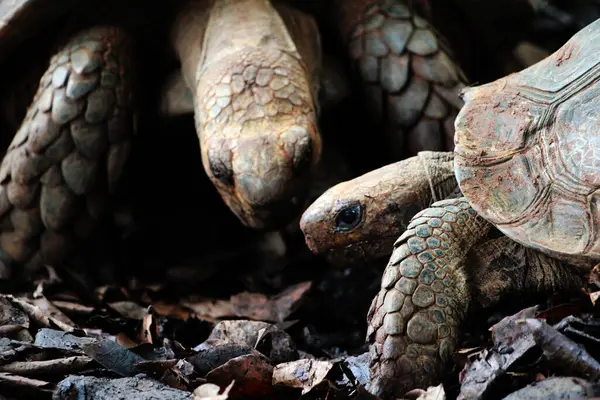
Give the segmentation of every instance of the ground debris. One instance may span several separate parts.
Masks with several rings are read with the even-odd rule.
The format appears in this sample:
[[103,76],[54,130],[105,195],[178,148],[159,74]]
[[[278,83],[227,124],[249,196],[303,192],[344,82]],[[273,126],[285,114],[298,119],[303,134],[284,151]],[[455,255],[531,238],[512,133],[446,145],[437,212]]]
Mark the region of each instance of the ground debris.
[[239,399],[266,399],[274,397],[274,391],[272,383],[273,371],[273,366],[269,364],[267,358],[259,354],[248,354],[231,359],[224,364],[212,370],[206,375],[206,379],[209,383],[213,383],[223,387],[227,386],[232,380],[236,382],[230,392],[228,397]]
[[254,348],[269,358],[273,364],[277,364],[289,361],[296,360],[299,356],[295,344],[289,334],[274,325],[265,322],[244,320],[228,320],[217,323],[207,340],[220,340],[232,343],[249,346]]
[[0,297],[0,335],[5,336],[11,336],[16,335],[23,330],[29,328],[30,324],[29,318],[27,314],[15,305],[8,299],[4,297]]
[[600,379],[600,363],[591,356],[582,346],[572,341],[557,330],[542,320],[528,318],[524,322],[531,331],[536,342],[542,349],[547,359],[551,362],[558,365],[563,369],[567,370],[572,374],[594,380]]
[[108,339],[104,339],[92,343],[88,343],[81,345],[82,350],[89,356],[107,369],[124,377],[130,377],[139,373],[136,364],[144,361],[144,359],[133,352]]
[[224,300],[203,300],[195,302],[184,302],[183,304],[197,313],[199,317],[211,320],[221,319],[235,317],[270,322],[283,322],[291,313],[297,309],[304,297],[311,287],[311,282],[303,282],[292,286],[280,293],[272,297],[265,296],[265,294],[244,292],[233,296],[228,301]]
[[517,361],[529,350],[535,346],[535,341],[526,326],[517,322],[529,317],[534,317],[537,313],[538,307],[531,307],[523,310],[514,315],[505,318],[491,328],[494,347],[490,350],[486,349],[476,354],[476,359],[466,364],[461,374],[461,390],[458,399],[469,399],[482,397],[497,378],[505,373],[511,365]]
[[156,381],[139,376],[127,378],[113,379],[99,378],[87,376],[70,376],[57,384],[57,389],[53,396],[53,400],[99,400],[126,399],[130,400],[145,399],[166,400],[193,399],[192,393],[171,388]]
[[314,387],[322,383],[334,367],[336,367],[336,363],[329,361],[323,361],[308,359],[304,359],[278,365],[273,372],[273,384],[302,389],[302,394],[306,394]]
[[[458,399],[482,398],[490,395],[492,389],[494,399],[501,393],[506,396],[511,390],[519,389],[533,380],[537,381],[549,376],[568,376],[577,378],[563,378],[554,381],[549,379],[543,384],[533,385],[528,389],[522,389],[521,395],[530,397],[508,397],[511,398],[546,398],[543,393],[549,393],[555,389],[557,393],[565,392],[565,398],[580,398],[575,395],[582,387],[591,388],[583,379],[589,379],[591,383],[600,379],[600,364],[585,347],[596,350],[594,354],[599,355],[597,349],[600,342],[600,321],[589,315],[578,316],[568,315],[553,326],[546,322],[546,318],[565,314],[561,311],[557,312],[550,310],[540,313],[536,305],[522,310],[514,315],[506,317],[491,327],[493,347],[479,351],[469,360],[460,374],[461,387]],[[511,378],[510,385],[501,385],[500,381],[506,383]],[[578,341],[586,343],[581,345]]]
[[11,374],[30,377],[35,376],[62,375],[66,375],[78,373],[90,366],[93,361],[94,360],[86,356],[75,356],[71,357],[39,361],[17,361],[0,366],[0,372],[13,373]]
[[588,398],[600,395],[600,386],[579,378],[571,377],[551,377],[531,384],[519,390],[512,393],[504,398],[504,400],[571,400]]
[[34,398],[50,398],[55,388],[54,384],[46,381],[19,376],[4,372],[0,372],[0,391],[4,393],[10,393],[14,396],[24,397],[31,396],[37,396]]

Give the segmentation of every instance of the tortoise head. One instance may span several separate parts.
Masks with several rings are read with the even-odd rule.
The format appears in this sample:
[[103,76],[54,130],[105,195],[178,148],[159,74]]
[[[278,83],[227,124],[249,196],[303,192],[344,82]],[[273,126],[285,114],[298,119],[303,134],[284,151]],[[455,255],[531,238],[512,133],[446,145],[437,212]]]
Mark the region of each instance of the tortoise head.
[[317,93],[320,65],[320,41],[316,22],[307,14],[294,12],[290,7],[286,12],[267,1],[254,1],[241,8],[240,2],[220,1],[216,2],[190,2],[179,15],[173,36],[185,80],[193,92],[196,129],[199,138],[204,169],[227,205],[245,225],[254,229],[271,230],[280,228],[297,218],[305,204],[311,176],[320,158],[321,140],[317,125]]
[[406,175],[402,175],[402,162],[386,166],[330,188],[311,204],[301,217],[300,225],[307,245],[313,253],[324,256],[331,264],[342,265],[368,261],[390,256],[394,241],[406,228],[411,218],[424,207],[423,197],[429,198],[420,188],[428,187],[425,176],[421,174],[422,182],[413,185]]
[[305,205],[310,181],[315,166],[320,157],[321,147],[320,137],[314,124],[295,124],[290,126],[282,121],[265,119],[253,127],[246,127],[247,131],[253,131],[257,134],[235,140],[214,140],[206,152],[205,168],[226,204],[245,225],[254,229],[277,229],[285,225],[298,216]]

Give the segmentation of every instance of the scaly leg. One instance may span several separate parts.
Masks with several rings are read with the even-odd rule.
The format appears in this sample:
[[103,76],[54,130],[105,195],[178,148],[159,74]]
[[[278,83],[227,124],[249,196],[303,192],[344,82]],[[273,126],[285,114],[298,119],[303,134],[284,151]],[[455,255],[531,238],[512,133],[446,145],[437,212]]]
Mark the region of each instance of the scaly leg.
[[371,370],[370,391],[378,395],[394,395],[399,398],[407,391],[417,387],[425,388],[439,377],[456,346],[458,326],[464,318],[471,299],[466,266],[466,256],[470,248],[487,233],[491,225],[476,214],[464,197],[437,202],[415,215],[404,233],[395,244],[393,253],[383,275],[381,289],[373,301],[369,310],[367,339],[370,344]]
[[508,295],[516,293],[536,295],[561,292],[577,293],[583,282],[575,267],[538,251],[526,247],[506,237],[494,238],[481,243],[491,225],[476,214],[464,197],[434,203],[431,207],[415,215],[404,234],[399,238],[383,276],[381,290],[372,303],[368,316],[369,328],[367,338],[370,344],[371,364],[371,391],[377,394],[401,396],[408,390],[435,384],[448,362],[456,344],[459,325],[463,320],[471,302],[485,308],[496,304]]
[[17,263],[32,270],[44,264],[60,264],[78,241],[86,238],[100,217],[109,193],[114,189],[128,155],[133,132],[132,89],[129,75],[131,51],[129,41],[121,30],[111,27],[96,27],[74,35],[52,58],[46,72],[42,77],[35,97],[0,166],[0,244],[2,260],[9,264]]
[[452,59],[451,52],[443,45],[443,40],[432,27],[402,0],[337,0],[335,7],[336,13],[335,20],[339,22],[339,30],[363,82],[367,102],[378,121],[388,134],[394,156],[400,158],[411,156],[422,150],[452,150],[454,130],[453,122],[462,104],[458,93],[467,80]]

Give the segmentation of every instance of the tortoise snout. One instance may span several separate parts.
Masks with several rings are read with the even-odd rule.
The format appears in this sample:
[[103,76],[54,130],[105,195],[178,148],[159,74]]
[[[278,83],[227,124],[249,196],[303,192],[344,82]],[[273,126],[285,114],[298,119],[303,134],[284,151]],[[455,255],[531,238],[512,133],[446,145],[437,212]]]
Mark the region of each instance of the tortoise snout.
[[238,198],[243,203],[245,224],[258,229],[277,229],[287,224],[300,213],[307,196],[307,182],[296,180],[291,176],[284,174],[276,174],[270,177],[250,175],[238,175],[236,182],[236,193]]
[[242,140],[237,143],[231,158],[232,181],[235,187],[235,195],[243,211],[245,224],[252,227],[262,229],[282,227],[298,216],[302,210],[308,194],[308,186],[320,149],[311,138],[308,131],[299,127],[293,127],[275,140],[270,137],[261,137]]

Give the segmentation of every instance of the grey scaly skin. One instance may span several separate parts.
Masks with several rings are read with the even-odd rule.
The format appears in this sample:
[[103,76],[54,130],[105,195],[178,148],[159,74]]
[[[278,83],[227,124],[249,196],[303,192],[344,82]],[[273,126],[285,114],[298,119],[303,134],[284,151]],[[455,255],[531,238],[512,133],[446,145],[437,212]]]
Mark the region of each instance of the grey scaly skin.
[[0,167],[0,216],[3,222],[0,241],[3,257],[21,263],[27,268],[35,268],[43,263],[62,259],[72,248],[75,239],[86,237],[101,215],[108,195],[113,190],[129,152],[134,131],[132,103],[131,58],[131,41],[124,31],[112,27],[96,27],[76,35],[51,59],[49,67],[41,79],[38,90],[21,126],[9,147]]
[[382,279],[381,290],[374,299],[369,310],[367,339],[370,345],[371,365],[371,390],[375,393],[398,393],[413,387],[420,387],[430,382],[431,376],[439,376],[443,368],[443,364],[448,362],[457,342],[459,324],[466,314],[471,295],[468,285],[465,262],[467,253],[473,245],[483,238],[490,228],[490,224],[478,216],[464,198],[440,201],[415,215],[405,231],[395,243],[393,252]]
[[416,215],[395,244],[392,255],[383,275],[380,291],[373,300],[367,316],[368,326],[367,340],[370,346],[371,391],[382,396],[392,395],[398,396],[415,387],[425,387],[437,383],[449,364],[459,336],[459,328],[473,302],[488,307],[507,296],[529,293],[555,293],[559,291],[577,291],[583,281],[571,266],[537,251],[523,246],[505,237],[479,243],[493,226],[475,213],[465,197],[437,202]]
[[453,54],[443,39],[430,23],[409,6],[411,2],[396,0],[335,0],[334,5],[334,15],[332,19],[337,22],[340,35],[356,70],[362,81],[367,108],[374,119],[386,133],[389,145],[396,159],[414,155],[421,150],[449,150],[453,149],[454,120],[463,103],[457,94],[466,85],[467,79],[453,58]]

